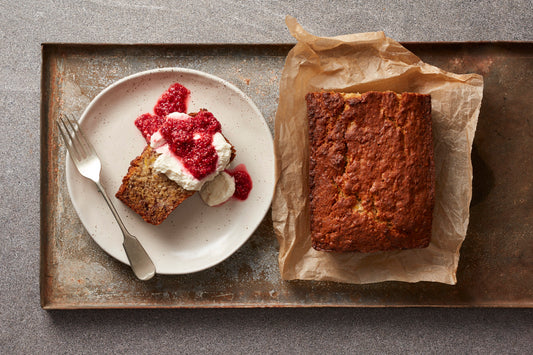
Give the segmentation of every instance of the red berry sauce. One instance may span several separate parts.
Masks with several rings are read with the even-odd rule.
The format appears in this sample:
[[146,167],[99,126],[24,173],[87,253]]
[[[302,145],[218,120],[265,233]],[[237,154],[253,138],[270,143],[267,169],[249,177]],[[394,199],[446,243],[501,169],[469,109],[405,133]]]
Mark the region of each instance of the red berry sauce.
[[[163,138],[167,141],[170,151],[177,156],[184,166],[196,179],[200,180],[215,171],[218,160],[218,154],[212,144],[214,134],[221,132],[221,126],[218,120],[209,112],[201,109],[197,114],[186,119],[166,117],[171,113],[176,112],[186,113],[187,109],[187,102],[191,92],[179,83],[174,83],[162,94],[154,108],[154,114],[146,113],[140,116],[135,120],[135,124],[149,144],[151,136],[160,129]],[[235,192],[233,197],[240,200],[246,200],[253,186],[251,178],[243,163],[231,170],[225,171],[235,179]]]
[[161,135],[167,141],[170,151],[178,157],[184,166],[196,179],[200,180],[215,171],[217,166],[218,156],[216,149],[212,145],[213,135],[221,131],[221,126],[217,119],[209,112],[205,110],[201,110],[195,116],[188,119],[179,119],[168,117],[161,127]]
[[173,112],[178,112],[185,113],[187,110],[187,102],[190,92],[187,88],[178,83],[175,83],[169,87],[169,89],[162,94],[154,108],[154,114],[161,116],[165,116]]
[[141,115],[135,120],[135,124],[140,131],[147,142],[150,143],[150,139],[153,134],[158,131],[161,126],[166,120],[165,116],[173,112],[180,112],[185,113],[187,109],[187,100],[189,99],[190,91],[179,83],[175,83],[168,88],[161,96],[158,100],[154,108],[154,114],[146,113]]
[[153,134],[158,131],[160,127],[165,121],[167,117],[155,115],[149,113],[145,113],[137,118],[135,121],[136,128],[137,127],[149,145],[150,139]]
[[235,191],[233,197],[239,200],[246,200],[248,197],[251,190],[253,186],[252,180],[244,164],[240,164],[231,170],[224,170],[235,179]]

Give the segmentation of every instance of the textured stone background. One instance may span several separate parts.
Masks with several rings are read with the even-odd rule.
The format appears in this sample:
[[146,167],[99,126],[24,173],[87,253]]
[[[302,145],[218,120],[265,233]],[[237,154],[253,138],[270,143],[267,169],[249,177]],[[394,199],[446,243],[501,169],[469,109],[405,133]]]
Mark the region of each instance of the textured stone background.
[[400,352],[433,353],[527,353],[533,345],[533,310],[513,309],[267,309],[102,311],[43,312],[39,304],[39,182],[40,176],[39,121],[41,42],[135,43],[294,43],[283,22],[286,14],[294,15],[310,33],[327,36],[381,30],[398,41],[462,41],[533,40],[533,5],[531,0],[509,1],[341,1],[316,2],[292,1],[143,1],[139,0],[45,1],[18,0],[0,2],[0,86],[2,167],[0,171],[0,304],[0,353],[102,353],[106,352],[173,353],[279,352],[300,353]]

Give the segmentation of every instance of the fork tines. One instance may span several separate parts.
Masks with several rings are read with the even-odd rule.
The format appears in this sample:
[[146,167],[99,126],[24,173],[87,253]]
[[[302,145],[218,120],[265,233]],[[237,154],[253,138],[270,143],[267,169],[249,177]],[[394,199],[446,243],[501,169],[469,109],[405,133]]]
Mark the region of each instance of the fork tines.
[[65,143],[70,154],[76,159],[81,159],[86,156],[92,154],[94,150],[81,131],[78,122],[71,117],[70,115],[66,114],[62,114],[56,122],[58,126],[61,135]]

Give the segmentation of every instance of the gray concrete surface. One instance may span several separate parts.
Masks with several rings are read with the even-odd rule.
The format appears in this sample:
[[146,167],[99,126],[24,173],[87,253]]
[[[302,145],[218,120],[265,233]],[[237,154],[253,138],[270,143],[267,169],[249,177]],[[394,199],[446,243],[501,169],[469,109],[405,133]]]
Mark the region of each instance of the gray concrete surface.
[[295,16],[306,29],[315,34],[330,35],[379,30],[400,41],[456,41],[533,40],[533,1],[334,1],[328,2],[280,1],[153,1],[131,0],[52,1],[4,0],[0,3],[0,86],[2,166],[0,176],[0,353],[297,353],[529,353],[533,345],[533,310],[523,309],[268,309],[104,311],[43,311],[39,304],[39,162],[40,43],[44,42],[175,43],[264,43],[293,42],[283,23],[286,13]]

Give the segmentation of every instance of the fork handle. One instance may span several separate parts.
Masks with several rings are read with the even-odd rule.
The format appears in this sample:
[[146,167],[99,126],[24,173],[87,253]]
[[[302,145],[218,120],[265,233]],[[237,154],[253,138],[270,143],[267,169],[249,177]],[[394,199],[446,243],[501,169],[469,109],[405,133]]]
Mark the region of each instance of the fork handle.
[[141,280],[150,280],[155,274],[155,266],[146,251],[136,237],[129,233],[122,221],[112,202],[99,181],[95,181],[98,189],[104,198],[112,212],[124,236],[123,246],[133,271],[137,278]]

